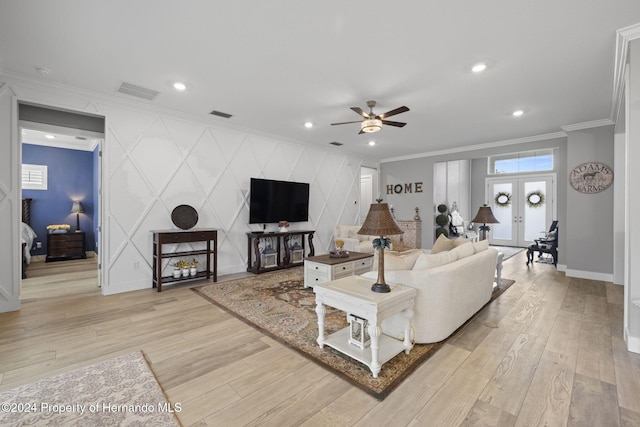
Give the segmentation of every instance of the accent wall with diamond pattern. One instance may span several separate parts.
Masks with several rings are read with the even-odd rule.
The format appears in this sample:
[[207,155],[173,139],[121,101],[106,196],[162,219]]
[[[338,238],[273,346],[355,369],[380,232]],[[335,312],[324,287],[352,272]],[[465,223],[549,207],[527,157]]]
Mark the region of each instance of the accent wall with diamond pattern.
[[[198,212],[200,218],[196,227],[218,228],[218,274],[241,272],[246,269],[247,247],[246,232],[261,229],[256,225],[248,225],[249,182],[251,177],[306,182],[310,184],[309,223],[292,224],[292,229],[316,229],[314,241],[317,253],[326,253],[330,246],[334,227],[338,224],[354,224],[358,222],[360,194],[360,169],[368,160],[350,156],[339,149],[331,150],[260,135],[255,132],[239,130],[178,113],[159,110],[133,102],[129,103],[69,89],[63,90],[30,82],[11,82],[11,78],[3,77],[4,85],[0,94],[0,103],[3,151],[17,149],[19,144],[6,130],[16,127],[15,118],[10,112],[18,101],[36,102],[43,105],[103,115],[106,120],[105,139],[102,146],[102,213],[103,293],[108,294],[150,287],[152,274],[152,230],[174,228],[169,215],[175,206],[182,204],[192,205]],[[18,226],[16,200],[20,200],[19,189],[13,181],[18,176],[15,164],[0,172],[0,221]],[[2,230],[10,238],[2,240],[2,262],[18,266],[17,238],[12,230]],[[0,281],[0,298],[13,299],[20,273],[14,267],[12,283],[8,283],[5,274]],[[367,166],[376,166],[375,161],[369,161]],[[1,162],[10,162],[3,155]]]

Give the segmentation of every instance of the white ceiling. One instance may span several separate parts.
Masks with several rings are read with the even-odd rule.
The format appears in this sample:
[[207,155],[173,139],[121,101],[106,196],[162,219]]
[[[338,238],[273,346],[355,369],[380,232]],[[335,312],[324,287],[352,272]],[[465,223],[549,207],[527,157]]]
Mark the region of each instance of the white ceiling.
[[[115,92],[123,81],[161,92],[154,100],[140,102],[209,118],[213,122],[251,128],[259,132],[327,147],[332,140],[345,144],[337,149],[382,159],[560,132],[562,126],[611,118],[617,29],[640,23],[640,0],[459,0],[454,2],[416,1],[409,2],[329,0],[312,3],[292,0],[234,1],[193,0],[182,2],[165,0],[107,1],[65,0],[0,0],[0,70],[4,73],[98,92],[122,99],[138,101],[134,97]],[[358,124],[335,126],[329,124],[360,119],[349,107],[365,107],[368,99],[377,100],[376,114],[404,105],[412,110],[390,119],[409,123],[403,128],[386,127],[372,135],[358,135]],[[488,70],[476,76],[469,67],[481,61],[488,63]],[[234,115],[228,120],[207,115],[213,109]],[[187,84],[187,90],[179,94],[171,86],[176,79]],[[42,66],[52,71],[45,77],[35,69]],[[510,115],[515,108],[526,113],[517,119]],[[311,130],[302,125],[308,120],[316,124]],[[367,144],[372,138],[378,143],[373,148]]]

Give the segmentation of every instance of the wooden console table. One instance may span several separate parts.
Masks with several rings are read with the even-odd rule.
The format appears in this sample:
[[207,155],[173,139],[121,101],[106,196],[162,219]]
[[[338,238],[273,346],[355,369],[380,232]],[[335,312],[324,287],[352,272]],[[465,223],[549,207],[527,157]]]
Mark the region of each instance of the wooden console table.
[[[247,272],[258,274],[270,271],[288,268],[298,266],[303,264],[305,256],[313,256],[315,252],[313,244],[313,238],[314,230],[303,230],[299,231],[279,232],[247,232],[248,244]],[[265,244],[261,252],[260,245],[261,241]],[[305,255],[307,245],[309,254]],[[307,236],[306,243],[304,237]]]
[[[197,280],[210,279],[213,274],[213,282],[217,281],[217,229],[201,229],[179,230],[173,230],[158,230],[152,231],[153,235],[153,277],[152,286],[161,292],[163,283],[171,283],[186,282]],[[206,269],[197,273],[195,277],[179,278],[175,278],[171,276],[162,277],[163,259],[167,258],[192,257],[197,255],[206,255]],[[186,251],[170,252],[163,252],[163,245],[168,244],[195,243],[198,242],[206,242],[206,248]]]

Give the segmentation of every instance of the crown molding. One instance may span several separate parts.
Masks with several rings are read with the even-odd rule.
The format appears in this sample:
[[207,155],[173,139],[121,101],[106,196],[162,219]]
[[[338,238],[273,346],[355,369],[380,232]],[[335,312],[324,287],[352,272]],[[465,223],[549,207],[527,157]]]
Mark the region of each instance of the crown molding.
[[567,132],[598,127],[612,125],[616,123],[612,120],[608,118],[606,119],[602,119],[585,122],[567,125],[561,127],[563,131]]
[[616,35],[616,46],[614,68],[614,76],[611,109],[609,117],[612,122],[616,123],[620,113],[623,109],[625,82],[625,72],[628,62],[628,53],[629,43],[634,40],[640,39],[640,24],[637,24],[617,30]]
[[486,149],[506,146],[546,140],[566,137],[567,136],[565,132],[555,132],[551,133],[538,135],[513,139],[492,142],[473,145],[429,152],[420,153],[413,155],[402,156],[390,158],[381,159],[380,164],[398,161],[432,157],[444,155],[461,153],[470,151]]

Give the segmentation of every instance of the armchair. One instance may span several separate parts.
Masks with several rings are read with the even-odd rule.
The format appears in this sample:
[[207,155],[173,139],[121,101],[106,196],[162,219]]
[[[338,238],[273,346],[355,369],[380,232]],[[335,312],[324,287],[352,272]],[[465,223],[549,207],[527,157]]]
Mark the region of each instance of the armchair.
[[540,258],[544,252],[552,257],[553,264],[557,267],[557,261],[558,253],[557,255],[558,237],[558,221],[556,220],[552,222],[552,223],[548,232],[546,232],[545,237],[541,239],[535,239],[534,244],[530,245],[527,251],[527,266],[531,263],[533,263],[533,256],[534,252],[538,251],[538,258]]
[[369,253],[374,253],[372,241],[376,236],[359,235],[358,232],[362,226],[359,225],[337,225],[334,231],[334,242],[341,239],[344,243],[343,250],[352,252]]

